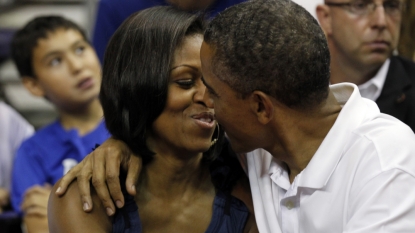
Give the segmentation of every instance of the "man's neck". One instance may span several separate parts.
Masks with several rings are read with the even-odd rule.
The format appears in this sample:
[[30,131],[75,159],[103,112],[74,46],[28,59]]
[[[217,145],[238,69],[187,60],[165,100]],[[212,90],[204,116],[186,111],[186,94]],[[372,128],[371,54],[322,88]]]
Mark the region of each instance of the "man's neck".
[[383,63],[378,63],[369,65],[358,62],[349,58],[343,56],[340,52],[336,52],[336,49],[331,46],[330,52],[332,59],[331,58],[330,69],[331,73],[330,80],[331,84],[334,84],[344,82],[348,82],[353,83],[357,85],[361,85],[369,80],[374,77],[381,67],[382,67]]
[[355,67],[347,66],[343,63],[334,61],[332,61],[330,66],[331,70],[330,80],[331,84],[334,84],[344,82],[348,82],[353,83],[357,85],[360,85],[366,82],[372,78],[373,78],[380,68],[381,66],[374,68],[368,69]]
[[308,164],[335,122],[341,110],[341,106],[340,106],[332,93],[330,91],[328,99],[316,110],[311,112],[293,112],[297,110],[288,109],[282,118],[280,113],[277,122],[275,125],[274,129],[276,133],[273,138],[278,138],[279,142],[276,144],[274,139],[273,145],[268,148],[264,148],[273,155],[273,156],[287,164],[290,172],[290,182],[293,182],[295,178]]

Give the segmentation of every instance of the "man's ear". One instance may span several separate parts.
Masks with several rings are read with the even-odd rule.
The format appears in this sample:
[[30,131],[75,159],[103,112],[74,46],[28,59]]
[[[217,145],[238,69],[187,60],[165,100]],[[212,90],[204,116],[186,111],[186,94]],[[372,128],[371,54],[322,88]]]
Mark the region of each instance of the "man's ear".
[[326,35],[327,36],[331,34],[332,33],[331,20],[331,14],[329,6],[323,4],[319,4],[316,8],[316,14],[321,27]]
[[45,95],[45,93],[42,87],[37,79],[33,77],[28,76],[24,76],[23,78],[22,76],[22,82],[26,89],[33,95],[39,97],[44,97]]
[[266,124],[271,121],[274,115],[275,108],[273,104],[272,100],[270,96],[261,91],[255,91],[250,94],[249,100],[251,111],[257,116],[258,120],[261,124]]

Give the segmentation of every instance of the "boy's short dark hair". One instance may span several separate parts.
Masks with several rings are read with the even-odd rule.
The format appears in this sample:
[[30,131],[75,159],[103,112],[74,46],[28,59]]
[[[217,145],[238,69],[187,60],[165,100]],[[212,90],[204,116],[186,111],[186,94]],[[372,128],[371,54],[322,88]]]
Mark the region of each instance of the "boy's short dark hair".
[[34,48],[37,46],[39,39],[43,39],[47,38],[49,33],[54,32],[58,29],[72,29],[79,32],[86,41],[88,41],[84,30],[79,26],[73,22],[60,16],[49,15],[51,16],[40,16],[35,18],[29,22],[22,28],[17,31],[14,36],[11,43],[11,55],[14,62],[18,70],[21,77],[26,76],[33,77],[37,76],[34,73],[32,65],[33,53]]

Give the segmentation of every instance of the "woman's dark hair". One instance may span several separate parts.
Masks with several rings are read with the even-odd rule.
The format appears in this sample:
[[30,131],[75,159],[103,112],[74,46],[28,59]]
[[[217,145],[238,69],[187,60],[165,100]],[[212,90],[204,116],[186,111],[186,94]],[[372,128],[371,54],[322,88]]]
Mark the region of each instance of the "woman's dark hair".
[[139,11],[127,18],[114,34],[109,42],[105,53],[103,67],[103,77],[100,95],[100,100],[102,104],[107,128],[114,137],[123,141],[131,148],[133,152],[140,155],[143,159],[143,164],[147,163],[152,160],[154,153],[146,146],[146,132],[152,125],[155,119],[160,115],[164,108],[167,100],[169,76],[175,50],[182,44],[186,36],[191,36],[197,34],[203,34],[205,27],[203,17],[182,11],[170,6],[158,6]]

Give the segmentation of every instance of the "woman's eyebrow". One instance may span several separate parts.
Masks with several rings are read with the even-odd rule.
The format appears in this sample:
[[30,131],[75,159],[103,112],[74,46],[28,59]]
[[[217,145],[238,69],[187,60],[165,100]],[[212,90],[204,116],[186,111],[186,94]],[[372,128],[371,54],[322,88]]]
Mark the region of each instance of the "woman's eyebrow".
[[198,71],[200,70],[195,67],[191,65],[183,64],[181,65],[179,65],[171,68],[170,71],[171,71],[177,68],[185,66],[186,67],[190,68],[194,70]]

